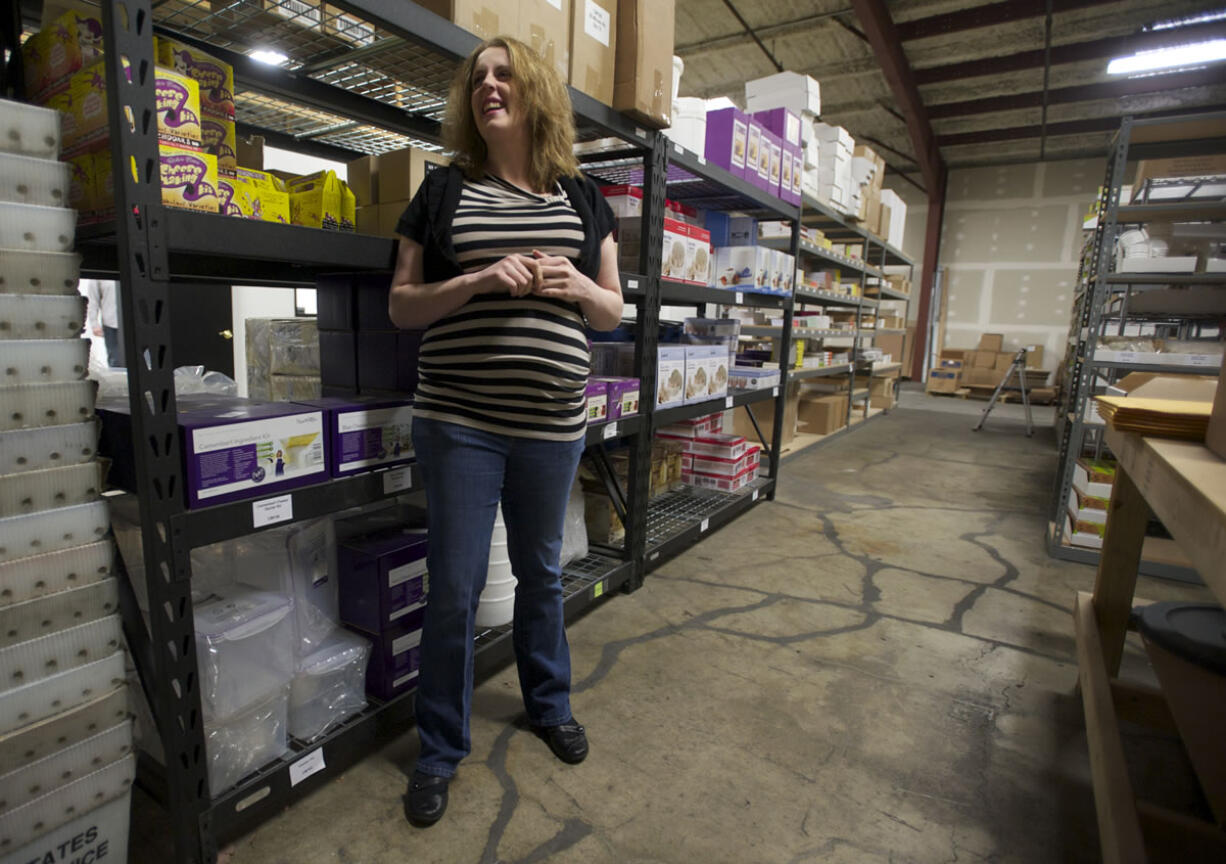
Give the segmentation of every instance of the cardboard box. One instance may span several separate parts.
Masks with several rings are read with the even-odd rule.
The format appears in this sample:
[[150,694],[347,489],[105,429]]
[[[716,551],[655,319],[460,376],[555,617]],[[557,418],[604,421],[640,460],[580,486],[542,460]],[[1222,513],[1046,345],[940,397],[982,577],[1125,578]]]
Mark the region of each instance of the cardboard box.
[[211,116],[206,114],[201,122],[201,134],[204,151],[216,156],[219,172],[230,175],[235,174],[238,167],[236,125],[234,119]]
[[736,107],[707,112],[706,138],[704,154],[707,160],[723,168],[738,177],[744,177],[746,168],[746,154],[748,142],[748,117]]
[[520,4],[514,0],[420,0],[420,5],[484,40],[501,35],[514,35],[520,32],[519,24]]
[[996,364],[997,352],[984,350],[969,351],[969,360],[968,364],[970,367],[992,369]]
[[263,136],[257,135],[251,135],[237,139],[236,153],[239,165],[246,168],[264,170],[264,148],[265,140]]
[[926,391],[933,393],[954,393],[959,388],[961,370],[949,368],[935,368],[930,370],[928,380],[926,384]]
[[[103,61],[99,60],[71,76],[64,90],[49,98],[48,105],[61,112],[62,150],[68,155],[108,148],[110,131],[106,93],[106,75]],[[158,65],[155,69],[155,86],[159,141],[186,149],[200,150],[202,146],[201,114],[198,84],[192,79]]]
[[572,3],[582,0],[519,0],[517,34],[519,39],[533,48],[557,73],[562,82],[568,81],[570,65],[569,33]]
[[[798,381],[789,381],[784,407],[783,426],[780,437],[782,446],[794,440],[797,431],[800,391]],[[766,443],[769,447],[773,442],[776,398],[754,403],[751,408],[761,430]],[[738,410],[732,412],[734,434],[742,436],[752,442],[757,443],[759,439],[746,410]]]
[[289,181],[288,186],[291,224],[334,230],[355,231],[356,209],[352,193],[344,182],[339,180],[333,170],[329,169]]
[[[218,175],[216,158],[210,154],[159,144],[160,175],[162,190],[162,202],[166,205],[200,212],[219,213],[220,201],[218,195]],[[95,167],[104,164],[111,170],[111,154],[105,150],[96,154]]]
[[1151,180],[1175,178],[1198,178],[1226,176],[1226,154],[1216,153],[1197,156],[1187,156],[1163,159],[1142,160],[1138,162],[1134,181],[1132,187],[1134,200],[1144,195],[1146,183]]
[[1044,345],[1027,345],[1026,366],[1027,369],[1042,369],[1044,364]]
[[981,351],[1000,352],[1003,346],[1003,334],[983,333],[980,337],[977,349]]
[[156,60],[159,64],[198,81],[201,109],[203,114],[225,119],[233,120],[235,116],[233,67],[196,48],[163,36],[156,36],[155,41]]
[[[667,128],[671,122],[674,33],[674,0],[617,0],[617,23],[613,107],[652,128]],[[586,0],[574,0],[577,4]]]
[[377,182],[377,202],[407,201],[413,197],[427,173],[438,168],[450,164],[450,159],[441,153],[414,148],[407,148],[382,154],[378,157]]
[[1221,383],[1226,380],[1226,375],[1219,379],[1205,441],[1208,448],[1222,458],[1226,459],[1226,384]]
[[64,13],[26,40],[21,47],[25,80],[25,93],[28,100],[44,105],[47,96],[66,87],[68,78],[103,55],[103,35],[100,17],[71,9]]
[[244,167],[237,169],[234,178],[230,181],[233,187],[233,203],[242,217],[286,224],[290,224],[291,217],[289,195],[280,179],[267,172]]
[[1115,477],[1116,469],[1114,464],[1099,460],[1091,460],[1084,458],[1078,458],[1074,466],[1073,483],[1074,489],[1085,495],[1100,497],[1109,499],[1111,495]]
[[831,395],[829,396],[802,396],[799,402],[798,418],[802,431],[814,434],[830,434],[846,425],[848,403],[845,395]]
[[1002,352],[995,355],[994,369],[1002,371],[1007,371],[1012,365],[1016,353]]
[[570,61],[569,84],[606,105],[611,105],[613,101],[615,77],[617,22],[617,6],[614,0],[573,0],[570,33]]

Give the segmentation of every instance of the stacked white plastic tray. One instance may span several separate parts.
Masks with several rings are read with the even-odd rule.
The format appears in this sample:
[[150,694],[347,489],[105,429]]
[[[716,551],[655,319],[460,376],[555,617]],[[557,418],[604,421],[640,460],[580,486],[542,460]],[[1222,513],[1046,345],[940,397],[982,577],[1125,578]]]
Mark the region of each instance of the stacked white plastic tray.
[[68,207],[68,165],[59,161],[59,119],[55,111],[0,100],[0,864],[41,860],[84,820],[104,835],[111,854],[126,847],[129,792],[133,777],[132,734],[108,508],[101,494],[93,384],[86,379],[89,343],[82,338],[86,302],[77,292],[79,257],[72,252],[76,213]]

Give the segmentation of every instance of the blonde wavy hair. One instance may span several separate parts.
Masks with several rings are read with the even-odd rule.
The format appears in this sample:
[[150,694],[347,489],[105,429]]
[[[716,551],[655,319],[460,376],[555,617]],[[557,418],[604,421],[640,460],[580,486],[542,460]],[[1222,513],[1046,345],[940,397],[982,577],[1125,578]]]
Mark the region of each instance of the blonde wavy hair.
[[531,135],[529,178],[536,190],[549,190],[561,176],[579,176],[579,164],[573,153],[575,134],[572,107],[567,89],[555,71],[528,45],[512,37],[500,36],[480,42],[458,69],[451,86],[443,126],[443,134],[445,147],[455,153],[454,161],[470,179],[478,179],[484,175],[488,152],[487,147],[477,128],[471,108],[472,78],[479,55],[488,48],[499,47],[507,50],[519,109],[524,111]]

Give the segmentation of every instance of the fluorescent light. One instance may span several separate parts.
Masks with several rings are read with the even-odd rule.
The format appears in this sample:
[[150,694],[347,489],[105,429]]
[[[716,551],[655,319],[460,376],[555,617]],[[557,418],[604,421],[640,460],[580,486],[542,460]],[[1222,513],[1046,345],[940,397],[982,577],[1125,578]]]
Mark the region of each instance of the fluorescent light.
[[1150,31],[1158,31],[1217,21],[1226,19],[1226,10],[1217,10],[1181,18],[1165,20],[1157,22],[1143,29]]
[[251,52],[249,56],[253,59],[259,62],[274,66],[278,66],[284,63],[289,59],[287,55],[274,50],[266,49],[259,49]]
[[1126,57],[1118,57],[1111,60],[1107,69],[1108,74],[1133,74],[1178,68],[1197,66],[1226,59],[1226,39],[1216,39],[1207,41],[1163,48],[1142,52]]

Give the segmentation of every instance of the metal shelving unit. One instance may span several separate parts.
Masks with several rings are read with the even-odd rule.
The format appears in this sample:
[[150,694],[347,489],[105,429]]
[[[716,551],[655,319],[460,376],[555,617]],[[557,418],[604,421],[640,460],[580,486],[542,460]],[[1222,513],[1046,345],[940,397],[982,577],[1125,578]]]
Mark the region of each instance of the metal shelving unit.
[[[1116,239],[1122,226],[1185,221],[1226,222],[1226,201],[1219,198],[1131,204],[1120,199],[1129,159],[1169,157],[1226,150],[1226,112],[1217,112],[1158,119],[1124,118],[1108,152],[1106,170],[1093,227],[1082,256],[1072,312],[1065,366],[1067,373],[1057,413],[1060,442],[1059,462],[1045,543],[1051,556],[1095,565],[1101,556],[1097,550],[1068,544],[1064,528],[1076,460],[1084,455],[1098,457],[1107,452],[1103,424],[1086,422],[1086,412],[1098,381],[1110,382],[1134,371],[1170,374],[1217,374],[1217,367],[1191,364],[1172,364],[1095,360],[1094,355],[1105,335],[1125,335],[1128,326],[1144,321],[1158,334],[1161,329],[1184,335],[1198,316],[1173,313],[1130,313],[1128,306],[1136,286],[1220,286],[1226,291],[1226,274],[1177,274],[1113,272]],[[1142,560],[1140,572],[1166,578],[1196,580],[1195,571],[1166,562]],[[1199,324],[1194,326],[1197,336],[1204,331]],[[1219,325],[1217,339],[1223,336]]]

